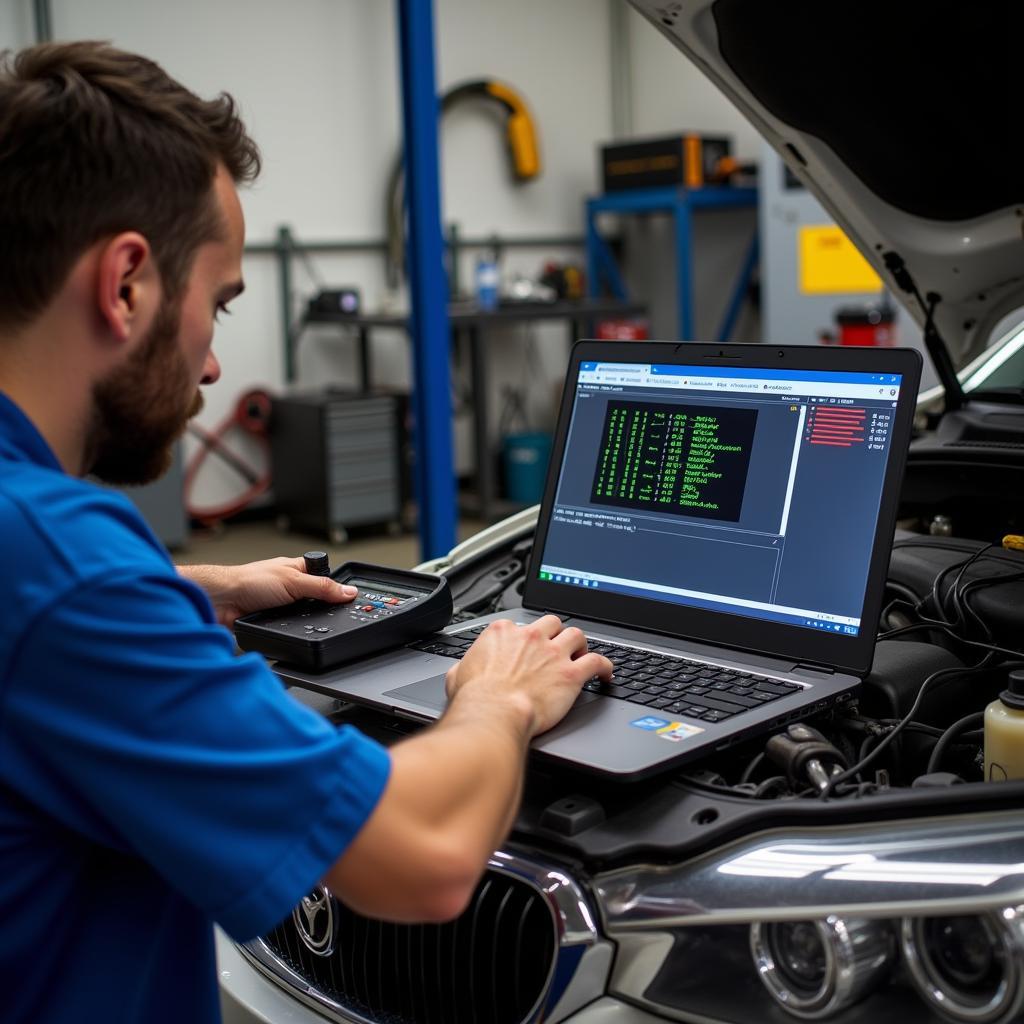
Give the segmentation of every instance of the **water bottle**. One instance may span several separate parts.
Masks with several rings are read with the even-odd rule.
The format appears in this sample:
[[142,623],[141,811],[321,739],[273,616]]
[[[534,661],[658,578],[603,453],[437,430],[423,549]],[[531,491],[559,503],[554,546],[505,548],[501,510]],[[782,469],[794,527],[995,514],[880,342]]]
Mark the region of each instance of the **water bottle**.
[[476,264],[475,280],[477,305],[480,310],[491,311],[497,309],[499,296],[499,273],[497,263],[493,257],[480,257]]

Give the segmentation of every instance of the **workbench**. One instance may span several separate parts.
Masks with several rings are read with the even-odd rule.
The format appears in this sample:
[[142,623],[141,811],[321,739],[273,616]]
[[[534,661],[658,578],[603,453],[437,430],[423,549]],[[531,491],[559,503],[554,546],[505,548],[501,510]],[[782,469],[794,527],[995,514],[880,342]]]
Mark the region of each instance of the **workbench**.
[[[603,299],[586,299],[576,301],[503,303],[493,310],[481,310],[473,301],[449,304],[448,315],[453,344],[465,343],[469,351],[471,383],[473,395],[473,421],[475,456],[476,505],[466,511],[487,521],[508,512],[508,507],[499,503],[495,491],[494,457],[489,431],[487,334],[495,328],[518,323],[558,320],[566,322],[570,343],[592,334],[594,322],[606,318],[646,316],[647,308],[643,303]],[[372,335],[375,329],[401,329],[412,339],[411,323],[408,314],[377,313],[353,314],[307,311],[290,337],[286,360],[288,367],[296,367],[296,350],[304,329],[311,325],[332,325],[349,335],[356,346],[358,386],[363,393],[370,392],[372,384]]]

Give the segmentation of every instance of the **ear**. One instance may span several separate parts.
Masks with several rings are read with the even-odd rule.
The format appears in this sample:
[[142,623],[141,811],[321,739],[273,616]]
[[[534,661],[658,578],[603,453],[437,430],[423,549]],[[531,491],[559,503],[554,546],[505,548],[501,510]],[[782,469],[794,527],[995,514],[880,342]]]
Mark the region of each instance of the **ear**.
[[159,306],[161,295],[160,277],[148,242],[144,236],[136,232],[122,232],[111,239],[102,247],[98,263],[97,294],[97,311],[114,341],[124,343],[144,334]]

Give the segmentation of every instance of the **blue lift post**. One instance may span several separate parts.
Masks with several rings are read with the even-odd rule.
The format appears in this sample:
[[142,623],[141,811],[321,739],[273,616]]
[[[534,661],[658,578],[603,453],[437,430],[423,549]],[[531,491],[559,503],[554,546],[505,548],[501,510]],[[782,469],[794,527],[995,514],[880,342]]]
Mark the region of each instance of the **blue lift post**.
[[[670,212],[674,218],[677,285],[678,332],[680,340],[693,340],[692,258],[692,211],[752,207],[757,205],[757,190],[752,188],[713,187],[689,190],[677,187],[658,188],[624,190],[590,198],[586,202],[586,247],[588,291],[592,298],[600,296],[600,280],[606,280],[614,296],[624,302],[627,298],[625,287],[611,251],[597,229],[597,218],[600,213],[632,214],[654,212]],[[758,256],[758,242],[756,230],[727,306],[716,342],[727,341],[732,332]]]
[[413,346],[415,481],[421,554],[423,560],[444,555],[456,542],[456,497],[452,437],[452,417],[449,374],[449,328],[441,220],[438,145],[438,107],[434,59],[433,0],[398,0],[404,141],[405,193],[408,216],[408,274],[411,304],[410,323]]

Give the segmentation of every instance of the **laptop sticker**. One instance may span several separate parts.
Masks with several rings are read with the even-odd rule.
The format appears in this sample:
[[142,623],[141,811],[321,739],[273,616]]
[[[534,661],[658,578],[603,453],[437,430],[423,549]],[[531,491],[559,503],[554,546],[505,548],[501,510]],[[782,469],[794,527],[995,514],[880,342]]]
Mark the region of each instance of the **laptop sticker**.
[[647,716],[630,722],[631,726],[648,731],[656,731],[671,724],[669,721],[662,718],[651,716]]
[[704,732],[702,728],[691,725],[681,722],[671,722],[656,730],[656,734],[662,738],[674,742],[679,742]]

